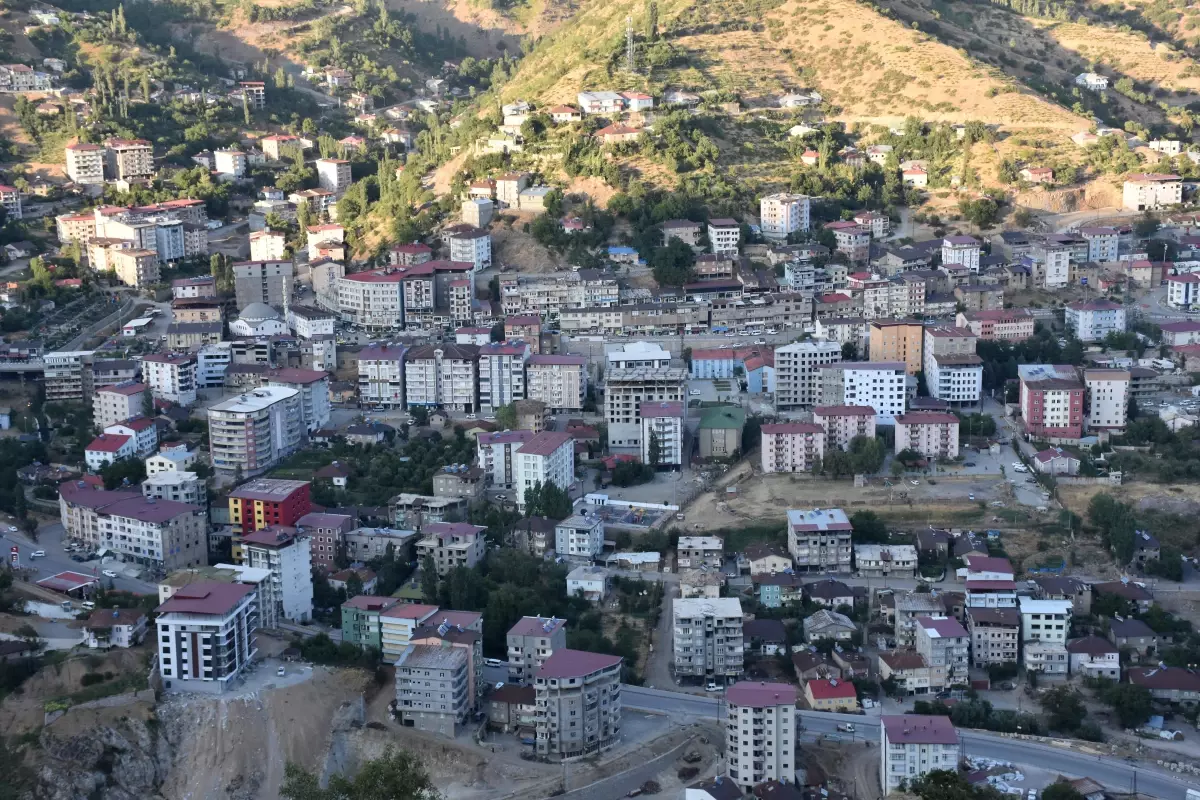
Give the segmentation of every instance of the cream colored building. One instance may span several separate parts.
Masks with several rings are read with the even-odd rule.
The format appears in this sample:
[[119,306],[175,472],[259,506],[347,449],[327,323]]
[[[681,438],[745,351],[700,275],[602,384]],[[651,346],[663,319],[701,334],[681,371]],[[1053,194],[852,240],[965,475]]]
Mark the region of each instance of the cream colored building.
[[141,288],[160,282],[160,271],[157,255],[154,251],[141,249],[110,249],[108,259],[119,280],[126,285],[137,288]]

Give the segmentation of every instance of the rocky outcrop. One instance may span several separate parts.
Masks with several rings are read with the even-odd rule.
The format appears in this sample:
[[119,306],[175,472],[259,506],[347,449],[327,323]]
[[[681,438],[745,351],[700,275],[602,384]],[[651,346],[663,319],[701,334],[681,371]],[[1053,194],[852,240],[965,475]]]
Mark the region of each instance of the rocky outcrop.
[[126,717],[109,724],[96,726],[68,735],[56,732],[54,725],[41,735],[41,756],[36,767],[36,787],[32,796],[48,800],[156,800],[161,797],[160,788],[171,765],[172,751],[153,718],[148,720]]

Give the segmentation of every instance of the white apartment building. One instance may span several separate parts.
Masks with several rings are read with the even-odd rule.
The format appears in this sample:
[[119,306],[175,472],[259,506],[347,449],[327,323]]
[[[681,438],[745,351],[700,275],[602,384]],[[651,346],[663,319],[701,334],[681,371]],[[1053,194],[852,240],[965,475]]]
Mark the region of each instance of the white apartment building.
[[875,410],[867,406],[818,406],[813,408],[813,423],[822,427],[825,433],[824,448],[836,448],[849,451],[851,441],[858,436],[869,438],[875,438]]
[[1180,204],[1182,200],[1182,180],[1180,176],[1171,174],[1145,173],[1127,175],[1123,188],[1123,207],[1127,210],[1141,211],[1159,209]]
[[588,378],[586,357],[574,355],[531,355],[526,362],[526,393],[528,398],[545,403],[550,412],[559,413],[582,410],[587,394]]
[[1057,289],[1066,287],[1070,279],[1070,266],[1071,248],[1061,244],[1044,243],[1034,249],[1033,256],[1036,265],[1034,275],[1036,284],[1037,270],[1041,271],[1042,275],[1041,284],[1045,289]]
[[89,488],[76,491],[60,491],[60,509],[67,536],[81,539],[98,548],[109,548],[122,561],[161,571],[205,565],[207,558],[207,516],[202,506],[144,496],[138,491],[100,491]]
[[900,453],[907,449],[920,453],[926,458],[951,460],[957,457],[959,450],[959,419],[953,414],[942,412],[911,412],[896,418],[895,452]]
[[537,485],[553,484],[566,491],[575,480],[574,440],[565,432],[545,431],[534,436],[520,447],[516,454],[513,487],[515,491],[518,508],[523,511],[525,506],[525,492]]
[[118,460],[135,457],[137,453],[136,440],[130,435],[112,435],[101,432],[84,450],[85,463],[90,472],[98,473],[106,466]]
[[746,793],[767,780],[793,784],[795,778],[795,755],[797,740],[796,716],[797,688],[791,684],[742,681],[726,689],[728,717],[726,728],[727,775]]
[[1021,616],[1021,637],[1023,642],[1039,641],[1044,643],[1065,645],[1070,631],[1073,606],[1071,600],[1037,600],[1029,597],[1018,596],[1018,605]]
[[104,184],[105,148],[99,145],[82,142],[75,142],[65,147],[65,155],[67,175],[74,182],[81,185],[100,185]]
[[895,417],[904,413],[906,406],[906,366],[904,362],[840,362],[820,367],[818,403],[822,406],[867,406],[875,410],[877,423],[888,425],[894,424]]
[[93,415],[96,426],[102,429],[108,426],[144,414],[144,394],[147,388],[145,384],[131,381],[97,389],[93,399]]
[[232,342],[219,342],[202,345],[196,353],[197,361],[197,388],[218,388],[224,385],[225,374],[232,361]]
[[1086,227],[1079,229],[1078,233],[1088,244],[1088,261],[1096,263],[1118,261],[1119,245],[1119,234],[1116,229],[1109,227]]
[[143,459],[153,454],[158,446],[158,429],[152,419],[142,416],[136,417],[103,427],[103,433],[112,436],[129,436],[133,441],[136,456]]
[[250,260],[255,261],[267,261],[284,260],[286,251],[287,239],[284,233],[270,230],[254,231],[249,235],[250,249]]
[[512,430],[492,433],[482,432],[477,437],[477,462],[494,488],[512,488],[516,480],[516,456],[522,446],[536,435],[532,430]]
[[605,416],[608,427],[609,446],[633,449],[640,452],[643,445],[640,411],[642,403],[686,401],[685,388],[688,374],[686,368],[670,366],[670,354],[655,345],[636,342],[608,352],[605,379]]
[[1123,333],[1126,329],[1126,314],[1123,306],[1105,299],[1092,301],[1070,303],[1065,306],[1065,323],[1082,342],[1102,342],[1109,333]]
[[304,437],[302,403],[299,390],[283,387],[261,387],[211,406],[208,410],[210,455],[214,469],[233,473],[239,470],[243,476],[256,475],[272,467],[299,447]]
[[602,554],[604,541],[604,523],[597,515],[587,516],[575,514],[567,519],[557,523],[555,527],[555,555],[561,557],[583,559],[589,562]]
[[810,198],[805,195],[786,193],[776,193],[760,198],[760,228],[764,237],[773,241],[786,241],[790,234],[810,230]]
[[916,621],[915,636],[916,651],[923,656],[930,667],[944,670],[948,684],[954,685],[967,685],[969,677],[969,664],[970,634],[955,618],[940,616],[917,617]]
[[111,138],[105,142],[106,152],[106,177],[119,180],[128,180],[132,178],[149,178],[154,172],[152,144],[146,140],[139,139],[131,140]]
[[885,795],[900,789],[902,783],[906,784],[935,770],[956,771],[959,759],[960,747],[957,731],[947,716],[886,715],[881,717],[880,768],[880,781]]
[[491,266],[492,260],[492,247],[491,234],[485,230],[475,229],[451,235],[448,240],[450,261],[469,263],[473,265],[472,274]]
[[744,672],[743,616],[740,601],[736,598],[691,598],[672,600],[673,628],[673,657],[676,675],[713,678],[736,677]]
[[142,481],[141,486],[144,497],[190,504],[204,509],[208,508],[207,488],[205,480],[198,477],[196,473],[183,471],[166,471],[151,475]]
[[736,220],[725,218],[720,219],[710,219],[707,228],[711,251],[715,254],[727,254],[735,256],[739,255],[740,233],[740,225]]
[[[260,619],[262,628],[277,628],[280,621],[307,622],[312,618],[313,592],[311,546],[309,537],[297,534],[294,529],[272,526],[243,534],[241,564],[252,568],[270,570],[274,598],[260,597]],[[270,599],[274,599],[274,608],[267,607]]]
[[502,343],[490,343],[479,348],[478,370],[479,374],[479,410],[493,415],[501,407],[526,398],[526,363],[530,356],[530,346],[523,341],[516,340]]
[[[683,445],[686,411],[683,403],[679,401],[645,402],[640,405],[639,412],[642,426],[641,437],[641,462],[655,467],[662,466],[680,466],[683,462]],[[658,452],[651,452],[655,447]]]
[[332,192],[339,198],[344,194],[352,182],[351,175],[351,166],[349,161],[341,159],[322,159],[315,160],[319,188]]
[[439,606],[422,604],[399,604],[382,612],[379,616],[382,660],[394,662],[409,644],[417,628],[430,621],[439,610]]
[[218,149],[213,152],[214,160],[214,170],[220,180],[240,180],[246,177],[248,166],[247,154],[243,151],[235,149]]
[[146,459],[146,473],[151,476],[166,472],[183,472],[196,461],[196,452],[188,450],[185,444],[163,445],[159,452]]
[[224,692],[258,656],[255,631],[258,626],[257,597],[254,587],[245,584],[196,581],[180,588],[157,608],[158,666],[165,690]]
[[1120,432],[1126,427],[1128,416],[1128,402],[1130,394],[1131,376],[1129,371],[1118,369],[1087,369],[1083,372],[1085,389],[1085,415],[1084,420],[1086,431],[1097,431]]
[[853,546],[856,570],[859,577],[878,577],[882,578],[897,577],[915,578],[918,565],[917,549],[913,545],[891,544],[862,544]]
[[815,509],[792,509],[787,511],[788,549],[793,558],[798,572],[834,572],[847,574],[851,572],[851,539],[852,527],[843,509]]
[[761,425],[761,467],[764,473],[794,473],[811,471],[818,459],[823,459],[827,441],[825,428],[816,423],[774,423]]
[[842,361],[841,345],[835,342],[819,340],[800,342],[776,348],[775,353],[776,387],[776,405],[780,410],[814,406],[818,404],[820,385],[820,367]]
[[980,242],[973,237],[964,235],[945,236],[942,246],[942,264],[960,264],[967,267],[971,273],[978,273],[980,269],[981,247]]
[[1185,273],[1167,277],[1167,303],[1173,308],[1181,310],[1192,310],[1200,307],[1200,273]]
[[474,345],[438,344],[411,348],[405,355],[405,368],[404,387],[407,407],[420,406],[466,412],[478,412],[478,367],[479,347]]
[[335,282],[338,307],[344,318],[370,331],[378,331],[401,328],[404,324],[403,272],[376,270],[354,273],[337,278]]
[[330,375],[326,371],[286,367],[273,370],[265,376],[265,385],[271,387],[295,388],[300,394],[302,418],[308,433],[329,425],[331,412],[330,393]]
[[977,337],[971,329],[954,327],[930,327],[925,329],[923,348],[923,364],[929,395],[957,406],[977,404],[980,400],[982,391],[982,360],[976,353]]
[[358,391],[360,402],[366,407],[403,408],[405,403],[404,384],[404,358],[407,348],[399,345],[384,344],[365,348],[358,353]]
[[197,361],[195,355],[175,354],[150,354],[143,357],[142,362],[143,380],[149,387],[155,398],[184,406],[194,405],[197,398]]

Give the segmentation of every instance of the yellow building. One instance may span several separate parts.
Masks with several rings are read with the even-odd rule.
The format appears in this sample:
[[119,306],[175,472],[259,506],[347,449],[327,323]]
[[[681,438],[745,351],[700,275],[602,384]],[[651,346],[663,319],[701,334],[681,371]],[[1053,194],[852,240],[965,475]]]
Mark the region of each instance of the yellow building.
[[870,361],[904,361],[907,374],[914,375],[922,369],[924,325],[920,322],[915,320],[875,320],[870,323],[869,355]]
[[804,696],[811,710],[835,712],[854,712],[858,710],[858,705],[856,689],[852,682],[835,679],[822,679],[809,679],[805,684]]

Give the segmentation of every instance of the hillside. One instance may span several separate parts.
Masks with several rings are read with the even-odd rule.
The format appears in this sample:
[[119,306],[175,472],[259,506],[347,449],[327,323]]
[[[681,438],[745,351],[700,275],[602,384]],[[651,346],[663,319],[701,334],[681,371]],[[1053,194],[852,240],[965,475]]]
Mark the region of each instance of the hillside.
[[785,90],[816,88],[834,108],[836,117],[845,121],[893,124],[913,114],[931,121],[985,120],[993,124],[1075,130],[1086,124],[1075,115],[1020,88],[999,71],[852,0],[747,0],[719,3],[708,0],[664,0],[657,5],[663,42],[643,49],[642,61],[663,64],[635,76],[619,70],[623,60],[625,19],[632,15],[637,32],[644,30],[645,3],[640,0],[592,1],[583,6],[570,26],[544,39],[523,62],[517,76],[504,87],[505,99],[521,97],[546,103],[571,101],[578,90],[600,88],[640,88],[656,91],[672,86],[696,91],[721,90],[738,94],[744,104],[764,104]]

